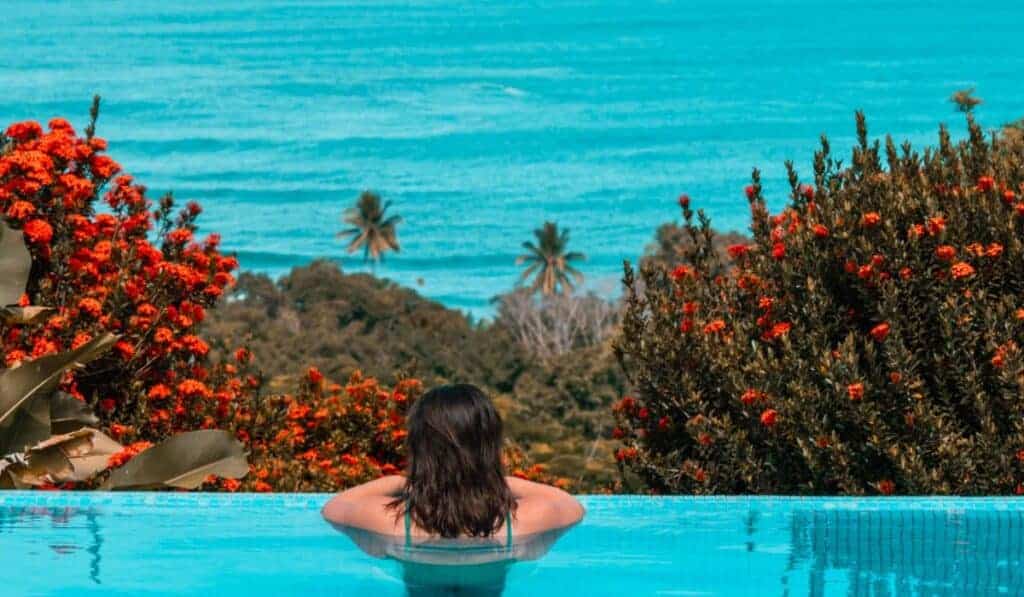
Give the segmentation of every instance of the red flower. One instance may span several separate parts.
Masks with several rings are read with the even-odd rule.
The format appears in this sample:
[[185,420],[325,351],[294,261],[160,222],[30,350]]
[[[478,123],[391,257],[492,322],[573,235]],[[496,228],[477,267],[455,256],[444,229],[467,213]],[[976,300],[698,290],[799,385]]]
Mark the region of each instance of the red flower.
[[666,416],[664,416],[659,419],[657,427],[659,431],[666,431],[670,427],[671,423],[670,419]]
[[856,382],[847,386],[847,391],[849,396],[851,400],[856,401],[861,400],[864,396],[864,384],[860,382]]
[[877,225],[881,222],[881,217],[879,213],[875,212],[869,212],[863,215],[861,222],[864,227],[869,228],[873,227]]
[[694,275],[694,270],[686,265],[677,265],[673,270],[670,275],[672,279],[677,281],[686,277]]
[[619,427],[615,427],[612,431],[611,435],[613,439],[621,439],[625,436],[625,432]]
[[15,123],[9,126],[6,131],[6,136],[10,137],[16,141],[23,142],[33,139],[42,135],[42,127],[36,121],[26,121]]
[[814,199],[815,192],[814,187],[804,184],[806,185],[802,185],[800,191],[802,195],[806,200],[811,201]]
[[956,249],[949,245],[942,245],[937,247],[935,252],[936,256],[939,260],[948,262],[955,258],[956,254]]
[[745,405],[750,405],[754,402],[760,397],[761,397],[761,393],[754,389],[747,389],[740,397],[741,402]]
[[749,246],[745,244],[732,244],[727,249],[728,254],[734,259],[737,259],[748,254],[749,250]]
[[165,384],[158,384],[151,387],[146,396],[151,400],[160,400],[168,398],[172,395],[171,391]]
[[315,367],[309,367],[307,371],[307,378],[310,383],[314,385],[318,385],[322,382],[324,377],[320,371]]
[[993,177],[989,176],[982,176],[978,178],[977,186],[978,190],[982,192],[986,192],[992,190],[995,186],[995,181]]
[[786,247],[784,243],[780,242],[773,243],[772,252],[772,257],[777,260],[781,260],[785,257],[786,253]]
[[883,322],[878,324],[871,329],[870,334],[873,339],[878,342],[883,342],[886,338],[890,331],[890,327],[888,323]]
[[775,425],[777,421],[778,414],[776,410],[772,409],[768,409],[763,411],[760,417],[760,421],[762,425],[769,428]]
[[50,243],[53,237],[53,230],[50,224],[44,220],[38,219],[27,221],[23,228],[24,237],[29,243],[37,245],[45,245]]
[[690,204],[690,197],[686,194],[681,194],[678,199],[678,203],[681,208],[684,209],[688,208]]
[[815,224],[813,228],[814,235],[818,238],[827,238],[829,235],[829,229],[823,225],[819,224]]
[[744,190],[746,196],[749,200],[753,200],[756,195],[756,188],[752,185],[747,185]]
[[895,494],[896,487],[894,482],[890,480],[883,480],[878,483],[878,489],[880,493],[887,496]]

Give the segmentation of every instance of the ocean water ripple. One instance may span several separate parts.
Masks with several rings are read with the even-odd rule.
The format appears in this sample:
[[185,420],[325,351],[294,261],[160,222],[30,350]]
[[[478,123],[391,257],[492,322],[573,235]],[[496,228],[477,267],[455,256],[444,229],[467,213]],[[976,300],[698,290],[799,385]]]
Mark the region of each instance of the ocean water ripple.
[[958,135],[964,127],[946,99],[954,89],[975,85],[985,101],[977,116],[990,128],[1024,115],[1017,76],[1024,71],[1024,47],[1015,43],[1024,8],[1010,0],[977,4],[951,0],[895,2],[785,0],[595,0],[512,2],[259,1],[194,3],[84,1],[6,4],[0,46],[8,60],[0,73],[0,122],[63,115],[83,124],[92,93],[105,97],[99,133],[109,139],[111,154],[156,194],[168,191],[204,204],[203,229],[222,233],[226,249],[238,252],[243,268],[277,274],[319,256],[338,260],[347,271],[367,269],[335,240],[340,212],[366,187],[381,191],[407,220],[400,230],[402,253],[388,257],[376,272],[458,308],[484,315],[491,311],[490,298],[515,284],[518,246],[546,219],[569,227],[574,248],[587,254],[588,287],[614,293],[623,258],[636,260],[660,223],[678,218],[674,197],[686,190],[722,229],[744,229],[749,218],[742,190],[753,167],[760,167],[774,208],[786,201],[785,159],[806,174],[820,133],[828,133],[838,153],[853,145],[853,112],[865,109],[871,130],[921,144],[935,140],[938,122],[949,122]]

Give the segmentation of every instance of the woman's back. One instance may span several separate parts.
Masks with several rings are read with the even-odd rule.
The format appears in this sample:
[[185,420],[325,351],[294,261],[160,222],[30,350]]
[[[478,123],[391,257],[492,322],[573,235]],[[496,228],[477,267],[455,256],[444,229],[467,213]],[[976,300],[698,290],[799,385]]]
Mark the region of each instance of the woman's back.
[[515,535],[530,535],[568,526],[582,519],[584,509],[574,498],[558,488],[504,476],[502,459],[503,439],[501,418],[488,397],[474,386],[462,384],[436,387],[414,403],[408,416],[406,445],[409,459],[406,476],[390,476],[350,489],[333,498],[324,508],[323,515],[332,522],[390,536],[402,536],[410,546],[428,539],[503,539],[510,544]]

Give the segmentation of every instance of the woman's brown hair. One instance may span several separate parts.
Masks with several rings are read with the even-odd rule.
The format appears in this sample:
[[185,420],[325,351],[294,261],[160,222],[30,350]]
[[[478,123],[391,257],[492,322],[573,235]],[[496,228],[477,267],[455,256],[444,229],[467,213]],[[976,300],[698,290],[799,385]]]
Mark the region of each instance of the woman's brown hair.
[[389,506],[404,515],[408,511],[415,525],[432,534],[447,538],[462,536],[485,537],[497,533],[516,506],[505,478],[501,456],[503,440],[502,420],[488,397],[476,387],[467,383],[434,388],[414,403],[408,415],[407,447],[409,462],[406,483],[401,493]]

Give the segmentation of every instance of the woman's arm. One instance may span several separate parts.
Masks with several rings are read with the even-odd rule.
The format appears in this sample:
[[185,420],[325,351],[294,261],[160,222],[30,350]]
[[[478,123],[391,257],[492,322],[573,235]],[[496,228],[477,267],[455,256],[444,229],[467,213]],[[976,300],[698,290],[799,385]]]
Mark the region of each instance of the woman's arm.
[[524,533],[543,532],[552,529],[570,526],[580,521],[586,513],[581,503],[572,496],[564,491],[555,487],[514,477],[507,477],[506,481],[519,507],[516,516]]
[[[383,505],[399,495],[405,483],[405,477],[397,475],[387,476],[353,487],[338,494],[326,503],[322,510],[322,514],[325,519],[336,524],[358,526],[364,528],[369,528],[365,523],[376,522],[367,519],[368,515],[376,515]],[[364,506],[372,506],[369,510]]]

